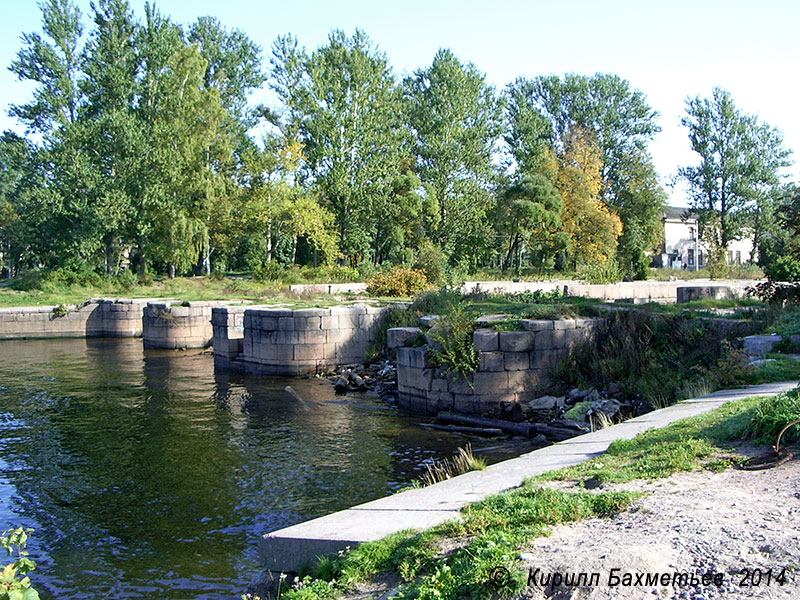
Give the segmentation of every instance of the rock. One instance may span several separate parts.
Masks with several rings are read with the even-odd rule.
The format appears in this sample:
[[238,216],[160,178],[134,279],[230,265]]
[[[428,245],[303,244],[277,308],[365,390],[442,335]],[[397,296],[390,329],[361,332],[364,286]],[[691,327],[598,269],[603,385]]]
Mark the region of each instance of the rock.
[[749,356],[763,356],[772,351],[775,345],[782,341],[782,337],[774,334],[772,335],[756,335],[748,336],[743,338],[743,351]]
[[530,443],[534,445],[545,445],[549,444],[549,440],[543,435],[541,434],[537,434],[537,435],[530,439]]
[[604,399],[602,400],[593,402],[591,407],[592,413],[602,413],[611,418],[615,416],[619,413],[622,406],[620,402],[614,399]]
[[441,315],[427,315],[419,318],[419,322],[422,327],[432,327],[436,321],[442,318]]
[[606,392],[608,396],[615,396],[622,392],[622,386],[616,382],[612,382],[606,387]]
[[351,384],[357,389],[362,392],[367,391],[367,385],[363,378],[354,372],[351,372],[349,378]]
[[572,402],[572,403],[577,402],[584,399],[591,391],[590,389],[586,390],[581,390],[578,388],[574,388],[569,392],[568,397]]
[[511,316],[507,314],[492,314],[490,315],[484,315],[475,320],[477,325],[483,326],[488,324],[502,322],[508,320]]
[[751,366],[755,367],[759,367],[763,365],[768,363],[777,362],[775,359],[751,359],[748,364]]
[[566,403],[564,397],[551,396],[550,395],[538,397],[526,403],[528,407],[533,410],[547,410],[560,408],[564,407]]
[[443,345],[430,334],[425,334],[425,338],[426,342],[432,350],[440,352],[443,350]]
[[403,347],[411,344],[422,334],[422,330],[417,327],[400,327],[396,328],[391,328],[387,330],[387,348],[394,348]]
[[340,394],[346,392],[348,386],[348,382],[345,378],[340,376],[335,380],[334,385],[335,392]]

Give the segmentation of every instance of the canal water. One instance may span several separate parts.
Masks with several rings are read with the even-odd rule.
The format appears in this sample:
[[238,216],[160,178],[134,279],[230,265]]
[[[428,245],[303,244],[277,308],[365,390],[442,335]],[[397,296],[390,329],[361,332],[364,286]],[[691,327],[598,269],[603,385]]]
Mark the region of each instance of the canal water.
[[[28,548],[38,567],[30,576],[42,597],[63,600],[90,598],[238,599],[258,569],[257,542],[260,534],[393,493],[423,473],[425,461],[454,454],[465,438],[419,427],[420,418],[405,416],[384,403],[364,397],[334,396],[330,382],[314,379],[284,379],[243,375],[215,369],[208,352],[143,351],[141,340],[70,339],[56,340],[0,341],[0,529],[22,525],[36,529]],[[525,448],[489,441],[472,443],[492,463],[515,455]],[[283,390],[288,383],[307,402],[304,406]]]

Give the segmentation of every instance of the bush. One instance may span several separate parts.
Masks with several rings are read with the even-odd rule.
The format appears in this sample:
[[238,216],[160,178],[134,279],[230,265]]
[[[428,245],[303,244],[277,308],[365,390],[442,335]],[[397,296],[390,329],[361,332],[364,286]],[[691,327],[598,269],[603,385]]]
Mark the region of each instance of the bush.
[[264,263],[255,269],[253,273],[253,279],[256,281],[277,281],[282,279],[286,273],[286,269],[280,264],[274,261],[270,261]]
[[429,285],[424,273],[414,269],[409,269],[401,267],[394,267],[390,271],[383,273],[379,273],[366,281],[367,285],[367,293],[372,296],[395,297],[408,297],[416,295],[428,287]]
[[443,251],[427,240],[420,245],[413,268],[424,273],[428,281],[435,285],[440,285],[445,282],[447,266],[447,259]]
[[445,316],[437,321],[435,326],[430,330],[429,335],[440,349],[431,349],[431,356],[433,363],[444,367],[448,372],[466,376],[477,371],[480,363],[479,356],[473,344],[473,333],[475,329],[475,319],[460,305],[455,305]]
[[[742,436],[747,439],[757,439],[760,443],[774,444],[780,431],[791,422],[800,418],[800,387],[792,390],[764,400],[750,411],[748,423],[745,427]],[[790,443],[800,439],[800,424],[788,429],[781,440],[781,444]]]
[[602,284],[615,283],[621,281],[622,277],[616,260],[611,259],[603,263],[593,263],[583,266],[577,273],[578,278],[590,284]]

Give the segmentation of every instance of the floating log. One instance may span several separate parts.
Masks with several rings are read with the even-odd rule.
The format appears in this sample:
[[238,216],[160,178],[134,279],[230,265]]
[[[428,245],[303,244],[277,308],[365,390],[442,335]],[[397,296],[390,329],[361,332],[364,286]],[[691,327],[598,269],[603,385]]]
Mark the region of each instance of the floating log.
[[483,436],[500,436],[504,434],[502,430],[498,428],[489,428],[473,427],[453,425],[445,425],[425,423],[420,423],[419,425],[424,428],[459,433],[471,434]]
[[531,437],[539,432],[533,430],[531,425],[526,423],[516,423],[492,419],[455,414],[447,411],[438,412],[437,420],[444,424],[461,425],[484,428],[497,429],[516,435]]

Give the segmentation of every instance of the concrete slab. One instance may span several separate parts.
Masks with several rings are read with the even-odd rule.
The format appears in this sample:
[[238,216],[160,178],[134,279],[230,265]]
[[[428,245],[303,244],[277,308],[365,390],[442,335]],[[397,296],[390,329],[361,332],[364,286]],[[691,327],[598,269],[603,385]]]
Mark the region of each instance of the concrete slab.
[[600,455],[617,439],[629,439],[642,432],[667,425],[679,419],[706,413],[732,400],[755,396],[771,396],[798,387],[799,381],[758,385],[734,390],[724,390],[676,404],[601,430],[558,443],[491,466],[484,471],[471,472],[426,488],[410,490],[266,534],[260,541],[260,554],[264,567],[272,571],[295,572],[315,558],[362,542],[378,540],[392,533],[408,529],[425,529],[459,517],[461,508],[467,504],[521,485],[525,479],[556,469],[575,465]]

